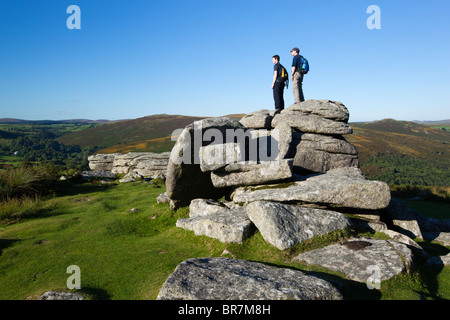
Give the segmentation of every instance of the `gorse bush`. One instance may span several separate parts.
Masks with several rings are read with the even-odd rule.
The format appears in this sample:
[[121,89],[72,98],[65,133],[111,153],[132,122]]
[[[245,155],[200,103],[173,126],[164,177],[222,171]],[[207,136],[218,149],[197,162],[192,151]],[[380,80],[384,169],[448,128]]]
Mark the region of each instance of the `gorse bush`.
[[36,165],[24,164],[16,168],[9,168],[0,171],[0,200],[4,200],[14,198],[19,198],[25,196],[30,196],[47,193],[58,176],[59,169],[54,166],[46,164]]
[[40,213],[44,208],[44,203],[37,195],[33,197],[26,197],[5,199],[0,201],[0,220],[18,220],[22,218],[28,217]]

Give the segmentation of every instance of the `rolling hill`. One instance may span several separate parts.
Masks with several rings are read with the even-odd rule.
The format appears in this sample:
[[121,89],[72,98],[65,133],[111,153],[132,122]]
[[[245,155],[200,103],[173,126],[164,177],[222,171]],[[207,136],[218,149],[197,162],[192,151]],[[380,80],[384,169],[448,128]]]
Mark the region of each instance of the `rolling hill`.
[[375,179],[398,185],[402,184],[409,185],[423,185],[450,186],[450,133],[448,132],[411,122],[386,119],[367,123],[352,123],[353,134],[346,136],[347,140],[358,148],[361,169],[369,179]]
[[[159,144],[164,141],[163,145],[169,147],[165,142],[169,140],[173,131],[179,128],[183,128],[189,124],[197,120],[203,119],[206,117],[198,117],[175,115],[160,114],[129,120],[125,120],[112,123],[99,127],[88,129],[81,132],[69,133],[58,138],[59,142],[70,145],[76,144],[82,146],[97,146],[103,148],[109,148],[114,147],[115,152],[126,151],[130,149],[138,151],[155,151],[154,144],[148,145],[147,141],[159,141],[155,144]],[[160,147],[155,148],[160,150]]]
[[371,129],[384,132],[403,134],[415,136],[434,140],[450,142],[450,136],[447,132],[424,124],[420,124],[415,122],[405,121],[400,121],[392,119],[385,119],[377,121],[362,123],[353,123],[352,126],[367,129]]
[[81,119],[56,120],[25,120],[13,118],[0,118],[0,124],[11,124],[34,125],[42,125],[65,124],[94,124],[112,122],[109,120],[101,119],[97,120]]
[[[171,140],[171,136],[174,130],[182,128],[195,121],[207,118],[201,117],[160,114],[129,120],[124,120],[99,127],[85,130],[83,132],[71,133],[61,136],[57,141],[67,144],[77,144],[81,146],[98,146],[103,148],[96,153],[112,153],[116,152],[125,153],[134,151],[161,152],[170,151],[175,142]],[[225,116],[238,120],[245,116],[242,114],[234,114]]]
[[388,154],[411,157],[427,160],[450,160],[450,133],[411,122],[388,119],[365,123],[350,123],[354,131],[352,135],[346,136],[346,139],[357,147],[359,151],[360,160],[365,161],[369,158],[379,154]]

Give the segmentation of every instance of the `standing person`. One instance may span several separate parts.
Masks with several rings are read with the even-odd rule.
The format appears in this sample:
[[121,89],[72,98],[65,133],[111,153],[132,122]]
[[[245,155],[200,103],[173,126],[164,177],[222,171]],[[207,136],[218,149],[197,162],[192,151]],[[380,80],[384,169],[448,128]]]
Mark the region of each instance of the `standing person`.
[[280,59],[281,58],[277,55],[272,56],[272,61],[274,64],[274,72],[272,86],[276,112],[277,113],[282,112],[280,111],[284,109],[284,100],[283,95],[285,84],[283,79],[282,81],[282,76],[283,68],[281,64],[279,63]]
[[303,77],[304,75],[300,66],[301,64],[301,57],[299,54],[300,50],[299,49],[295,47],[290,51],[293,57],[292,68],[291,78],[293,85],[292,84],[295,103],[296,104],[305,101],[302,88]]

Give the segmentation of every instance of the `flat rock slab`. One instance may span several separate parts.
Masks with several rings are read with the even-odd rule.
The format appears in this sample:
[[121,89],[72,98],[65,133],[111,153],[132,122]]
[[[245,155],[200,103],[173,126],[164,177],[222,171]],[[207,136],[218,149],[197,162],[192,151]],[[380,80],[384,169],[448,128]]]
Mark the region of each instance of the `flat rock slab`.
[[243,117],[239,122],[245,127],[247,128],[262,129],[270,129],[271,127],[271,122],[275,112],[275,110],[270,111],[265,109],[263,109],[248,114]]
[[221,203],[211,200],[199,199],[195,199],[191,201],[190,210],[190,218],[182,218],[177,220],[176,226],[188,230],[194,231],[196,235],[203,235],[217,239],[222,242],[242,243],[245,239],[253,233],[254,229],[254,225],[248,217],[245,208],[234,204],[229,207]]
[[343,273],[350,279],[361,282],[367,282],[374,279],[372,278],[377,275],[379,281],[387,280],[411,267],[412,261],[412,252],[405,244],[390,240],[380,240],[368,238],[354,238],[341,243],[310,251],[298,255],[294,260],[322,266],[328,269]]
[[237,203],[247,203],[255,201],[273,201],[278,202],[298,201],[331,205],[348,208],[369,209],[373,210],[386,208],[389,204],[391,198],[389,186],[383,182],[366,180],[358,168],[339,168],[328,171],[327,173],[311,176],[305,180],[288,183],[237,188],[233,195],[233,201]]
[[245,186],[276,182],[292,178],[293,174],[293,159],[284,159],[279,161],[270,161],[257,164],[253,163],[237,163],[228,165],[222,170],[211,173],[211,178],[213,185],[217,188],[236,186]]
[[317,100],[311,99],[300,103],[292,105],[287,109],[283,110],[285,113],[296,111],[301,112],[307,114],[312,114],[320,116],[328,119],[345,122],[349,121],[349,112],[347,108],[340,102],[328,100]]
[[335,287],[326,281],[316,277],[308,275],[300,271],[290,269],[274,267],[259,263],[227,258],[199,258],[187,260],[179,264],[175,270],[168,278],[161,289],[157,298],[159,300],[290,300],[342,300],[342,295]]
[[265,241],[282,250],[286,249],[298,243],[300,243],[315,236],[322,235],[336,230],[340,230],[350,226],[350,219],[341,213],[332,211],[271,202],[263,201],[257,201],[248,204],[246,208],[248,216],[259,230]]
[[351,127],[347,124],[342,122],[339,122],[328,119],[312,114],[306,114],[299,112],[287,112],[278,114],[273,118],[272,123],[272,127],[275,128],[278,124],[282,123],[286,123],[291,127],[301,131],[301,132],[314,133],[329,135],[340,135],[351,134],[353,131]]

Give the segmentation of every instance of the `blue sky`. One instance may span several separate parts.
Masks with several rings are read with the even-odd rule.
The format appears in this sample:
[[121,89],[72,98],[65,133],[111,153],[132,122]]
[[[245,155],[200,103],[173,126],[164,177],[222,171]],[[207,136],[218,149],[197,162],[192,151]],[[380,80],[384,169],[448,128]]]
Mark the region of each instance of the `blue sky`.
[[[127,119],[162,113],[203,116],[218,116],[274,108],[271,86],[273,67],[271,56],[280,54],[282,64],[289,67],[292,60],[289,50],[296,45],[310,62],[311,70],[304,80],[305,99],[328,99],[343,102],[350,111],[350,121],[365,121],[392,118],[400,120],[437,120],[450,118],[450,40],[450,2],[443,0],[388,0],[297,0],[293,1],[239,0],[69,0],[0,0],[0,117],[31,119]],[[381,8],[381,30],[370,30],[366,27],[367,7],[374,4]],[[73,4],[81,8],[81,30],[69,30],[66,25],[68,7]],[[291,87],[284,94],[287,107],[294,102]]]

